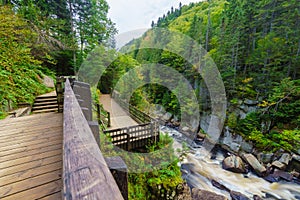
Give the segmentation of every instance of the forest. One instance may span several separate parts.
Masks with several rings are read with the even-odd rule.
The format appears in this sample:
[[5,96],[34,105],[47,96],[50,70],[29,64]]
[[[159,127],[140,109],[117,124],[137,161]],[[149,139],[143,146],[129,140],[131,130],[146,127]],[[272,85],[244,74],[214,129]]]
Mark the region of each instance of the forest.
[[[135,50],[151,43],[160,43],[171,46],[184,54],[184,49],[189,48],[188,44],[179,40],[158,41],[155,29],[166,28],[188,35],[201,45],[216,64],[221,74],[226,90],[228,104],[226,125],[235,132],[242,135],[249,140],[255,142],[258,148],[264,151],[276,151],[281,148],[288,151],[297,151],[299,147],[299,138],[300,112],[299,108],[300,98],[300,71],[300,37],[300,17],[299,13],[300,5],[299,1],[251,1],[247,0],[231,1],[215,0],[191,4],[187,6],[179,5],[177,9],[172,8],[169,12],[158,19],[156,23],[152,21],[152,30],[145,33],[143,37],[133,40],[120,51],[128,51],[135,49],[130,55],[141,63],[159,63],[175,69],[187,78],[197,92],[200,112],[206,111],[210,106],[210,100],[205,93],[205,83],[192,66],[181,57],[171,52],[161,50],[149,49]],[[149,85],[144,88],[146,99],[152,103],[161,104],[171,113],[180,117],[180,105],[175,95],[169,89],[156,85]],[[247,102],[251,102],[257,106],[255,110],[242,116],[237,110]],[[157,35],[164,35],[162,31]]]
[[4,0],[0,2],[1,7],[0,14],[0,80],[1,86],[0,91],[0,118],[5,116],[8,110],[17,107],[19,103],[33,103],[34,97],[40,94],[45,93],[47,89],[41,84],[41,79],[44,75],[48,75],[54,78],[60,75],[74,75],[89,52],[96,46],[101,44],[107,47],[113,45],[112,38],[117,31],[113,22],[107,18],[108,6],[107,2],[103,0],[100,1],[96,0],[89,1],[81,0],[72,1],[66,0],[15,0],[8,1]]
[[[141,37],[131,41],[118,52],[115,48],[115,37],[117,30],[114,23],[107,17],[109,6],[105,0],[0,0],[0,119],[5,118],[10,110],[16,108],[22,103],[33,103],[35,96],[45,93],[49,90],[42,84],[42,78],[46,75],[54,78],[61,75],[77,75],[80,66],[97,66],[89,71],[88,77],[93,76],[97,70],[103,70],[106,64],[110,62],[99,82],[98,89],[103,93],[111,93],[123,75],[136,67],[152,63],[160,64],[176,70],[187,79],[195,91],[199,104],[187,103],[191,108],[198,108],[202,114],[209,113],[211,101],[204,81],[195,68],[181,56],[161,49],[142,49],[144,45],[155,45],[159,43],[174,48],[183,55],[195,44],[176,39],[165,40],[155,35],[155,31],[165,29],[185,34],[203,47],[214,61],[219,70],[226,90],[227,108],[225,126],[235,133],[254,143],[257,149],[264,152],[275,152],[280,150],[299,153],[300,145],[300,0],[265,0],[261,1],[249,0],[211,0],[185,5],[179,4],[178,8],[173,8],[155,21],[149,22],[152,28]],[[152,105],[159,104],[178,119],[184,114],[174,92],[157,84],[149,84],[140,88],[131,96],[130,103],[145,111]],[[176,187],[169,183],[173,180],[176,184],[182,181],[178,179],[179,170],[174,163],[158,173],[131,175],[131,194],[138,192],[140,200],[152,194],[144,188],[153,187],[155,180],[168,187]],[[135,80],[129,80],[133,83],[148,78],[138,74],[134,74]],[[121,84],[121,93],[125,95],[130,85]],[[251,104],[256,109],[244,110],[245,104]],[[179,84],[175,91],[188,92]],[[159,36],[167,34],[163,31],[158,31]],[[145,179],[150,179],[151,183],[144,184]],[[190,56],[196,52],[188,52]],[[160,173],[164,174],[162,179]]]

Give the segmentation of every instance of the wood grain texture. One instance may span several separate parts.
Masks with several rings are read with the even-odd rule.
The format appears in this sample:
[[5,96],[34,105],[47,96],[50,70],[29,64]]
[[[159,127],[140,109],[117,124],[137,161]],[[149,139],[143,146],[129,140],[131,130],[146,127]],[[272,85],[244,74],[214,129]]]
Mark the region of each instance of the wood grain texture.
[[86,120],[82,112],[70,85],[69,81],[67,80],[65,85],[64,104],[64,123],[63,130],[64,134],[63,155],[63,195],[64,199],[97,199],[114,200],[123,199],[123,198],[113,177],[109,170],[101,152],[98,146]]
[[56,199],[61,199],[61,192],[62,186],[61,182],[62,166],[62,150],[63,128],[63,123],[62,114],[56,113],[50,113],[48,114],[40,114],[17,118],[13,118],[6,120],[0,121],[0,199],[20,199],[24,200],[29,199],[49,198],[56,194]]

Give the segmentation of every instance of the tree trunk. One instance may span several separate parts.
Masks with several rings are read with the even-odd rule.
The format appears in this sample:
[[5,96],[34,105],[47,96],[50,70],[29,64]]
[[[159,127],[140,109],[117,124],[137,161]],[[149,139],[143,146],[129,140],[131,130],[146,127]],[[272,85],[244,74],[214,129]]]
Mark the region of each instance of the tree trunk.
[[75,35],[74,29],[73,18],[73,11],[72,4],[71,0],[68,1],[70,12],[70,19],[72,35],[72,42],[73,44],[71,45],[75,45],[73,47],[73,59],[74,65],[73,63],[74,67],[73,65],[74,69],[73,69],[74,71],[74,75],[76,75],[76,51],[75,47],[76,45],[75,38],[74,34]]

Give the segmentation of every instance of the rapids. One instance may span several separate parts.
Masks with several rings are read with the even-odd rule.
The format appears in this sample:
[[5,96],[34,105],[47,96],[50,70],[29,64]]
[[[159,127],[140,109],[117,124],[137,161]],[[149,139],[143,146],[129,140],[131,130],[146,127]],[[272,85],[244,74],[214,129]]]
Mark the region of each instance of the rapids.
[[[212,179],[229,189],[243,194],[252,199],[255,194],[265,199],[278,199],[295,200],[300,199],[300,185],[293,183],[284,182],[270,183],[251,172],[247,174],[238,174],[222,169],[222,162],[225,157],[221,151],[214,152],[214,153],[206,151],[205,148],[201,148],[201,146],[193,144],[187,145],[189,149],[187,154],[180,164],[183,172],[183,177],[191,187],[193,187],[210,191],[223,195],[231,199],[229,192],[217,188],[212,185]],[[166,127],[161,127],[161,131],[170,135],[174,140],[173,146],[178,157],[179,153],[175,149],[182,149],[183,147],[182,143],[188,141],[184,135],[173,129]],[[213,159],[211,159],[213,154],[214,154]]]

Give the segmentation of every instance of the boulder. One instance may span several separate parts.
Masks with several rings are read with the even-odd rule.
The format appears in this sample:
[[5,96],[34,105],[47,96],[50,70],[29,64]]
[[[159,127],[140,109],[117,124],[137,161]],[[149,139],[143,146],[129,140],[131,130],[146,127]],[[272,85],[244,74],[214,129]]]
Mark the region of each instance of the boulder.
[[221,142],[222,143],[222,147],[227,150],[235,153],[239,152],[240,148],[241,148],[241,144],[243,140],[242,136],[238,135],[233,135],[230,131],[228,127],[226,127],[224,133],[224,135]]
[[189,127],[184,127],[183,126],[182,131],[187,132],[190,130]]
[[267,169],[258,161],[256,157],[251,154],[243,154],[243,157],[246,162],[251,166],[258,175],[262,176],[266,173]]
[[213,192],[208,191],[195,188],[193,188],[192,191],[192,196],[193,200],[228,200],[228,198],[224,196],[217,194]]
[[263,178],[269,182],[273,183],[274,182],[279,182],[281,178],[282,179],[290,182],[291,181],[293,180],[293,175],[287,172],[280,170],[275,170],[273,174],[270,174],[266,177]]
[[256,195],[254,195],[253,198],[253,200],[263,200],[260,196]]
[[280,162],[286,165],[287,166],[291,160],[292,158],[290,154],[289,153],[286,153],[282,154],[282,155],[279,160],[279,162]]
[[259,161],[265,164],[273,162],[272,161],[272,159],[274,155],[273,153],[258,153],[257,157]]
[[226,192],[230,192],[230,189],[225,186],[219,182],[214,180],[211,181],[211,182],[213,186],[221,190],[228,191]]
[[222,165],[223,169],[237,173],[246,173],[247,171],[244,163],[240,157],[233,155],[230,156],[224,159]]
[[241,149],[246,152],[249,153],[251,153],[253,149],[253,144],[249,142],[243,141],[241,143]]
[[244,102],[244,104],[251,106],[254,106],[258,104],[259,102],[255,100],[246,99]]
[[286,167],[287,166],[279,161],[274,161],[272,164],[272,166],[278,169],[284,170]]
[[231,190],[230,195],[232,199],[233,200],[250,200],[247,196],[239,192],[233,191],[232,192]]
[[298,178],[300,178],[300,173],[294,170],[291,172],[291,175],[293,175],[293,177]]
[[278,182],[279,182],[280,178],[281,177],[276,176],[273,174],[269,174],[268,176],[264,177],[265,180],[271,183]]
[[196,119],[192,119],[190,123],[191,123],[190,127],[191,125],[191,131],[193,132],[197,132],[197,131],[199,127],[200,122]]
[[189,186],[185,183],[183,184],[179,184],[176,188],[176,195],[174,199],[179,200],[192,200],[191,192]]
[[172,119],[172,114],[168,112],[164,114],[162,118],[164,121],[170,121],[171,117]]
[[280,170],[275,170],[274,174],[272,174],[276,177],[279,177],[285,180],[290,182],[291,181],[293,180],[293,175],[287,172]]

